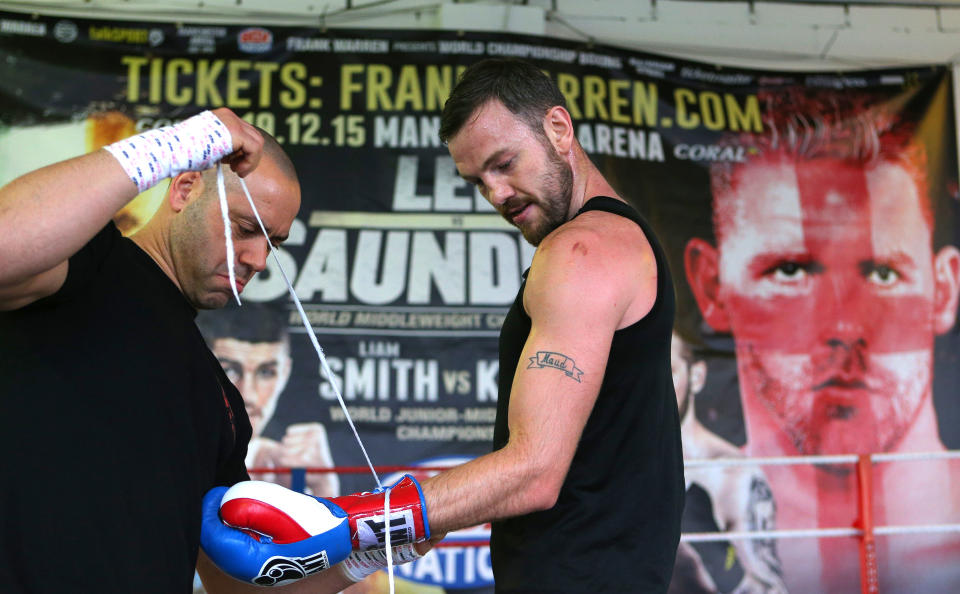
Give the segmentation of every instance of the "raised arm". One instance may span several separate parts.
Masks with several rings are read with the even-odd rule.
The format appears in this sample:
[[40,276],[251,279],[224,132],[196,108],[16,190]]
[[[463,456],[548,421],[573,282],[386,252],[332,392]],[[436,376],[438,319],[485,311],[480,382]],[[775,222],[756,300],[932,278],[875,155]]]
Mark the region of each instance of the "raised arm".
[[598,396],[614,332],[645,315],[656,294],[656,270],[649,247],[636,226],[626,232],[633,240],[625,243],[619,230],[601,233],[582,224],[568,224],[546,239],[537,252],[524,293],[524,304],[533,324],[512,383],[508,421],[510,437],[504,448],[426,480],[423,484],[431,530],[448,531],[488,521],[548,509],[554,505],[573,458],[581,434]]
[[[106,148],[92,153],[53,164],[23,175],[0,189],[0,310],[16,309],[57,291],[66,278],[68,259],[96,234],[118,210],[145,188],[135,183],[128,169],[137,165],[136,158],[126,161],[127,168]],[[263,141],[258,131],[224,107],[212,112],[226,132],[222,147],[212,153],[213,161],[199,159],[189,164],[191,169],[204,169],[227,153],[234,151],[224,158],[239,175],[247,175],[259,161]],[[172,129],[190,131],[192,118]],[[160,173],[170,172],[172,162],[158,164]],[[177,139],[186,144],[195,142],[184,133]],[[152,131],[131,139],[146,138]]]

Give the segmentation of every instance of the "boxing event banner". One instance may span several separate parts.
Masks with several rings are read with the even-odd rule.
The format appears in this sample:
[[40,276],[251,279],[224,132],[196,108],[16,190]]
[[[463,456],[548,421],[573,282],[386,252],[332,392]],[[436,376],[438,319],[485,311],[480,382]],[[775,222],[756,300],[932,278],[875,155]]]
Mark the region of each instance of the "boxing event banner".
[[[960,279],[956,137],[950,71],[941,66],[835,73],[773,72],[720,67],[602,46],[507,34],[298,28],[90,20],[0,12],[0,184],[44,164],[91,151],[135,133],[176,122],[205,109],[225,106],[275,136],[296,164],[303,190],[303,207],[279,255],[334,375],[326,378],[274,260],[243,292],[244,305],[197,316],[203,333],[247,400],[255,435],[247,462],[250,468],[366,465],[334,393],[338,386],[374,465],[421,465],[423,474],[489,452],[497,393],[497,331],[535,251],[464,181],[437,136],[441,108],[461,69],[484,57],[523,58],[541,66],[565,94],[580,143],[612,185],[652,223],[669,256],[678,303],[673,367],[687,459],[943,451],[960,445],[956,316]],[[846,460],[814,465],[689,468],[684,532],[851,528],[857,519],[857,474]],[[855,538],[801,538],[682,543],[673,587],[680,592],[855,592],[859,571]],[[960,474],[948,459],[875,463],[873,517],[881,525],[956,523]],[[877,536],[880,584],[887,591],[949,591],[960,582],[953,566],[959,540],[950,534]],[[426,591],[491,586],[489,550],[463,542],[397,571]],[[362,473],[309,474],[304,485],[278,472],[266,477],[327,496],[372,488],[372,476]],[[135,232],[164,198],[163,183],[124,208],[114,220],[127,235]],[[488,534],[482,526],[448,538],[475,541]]]

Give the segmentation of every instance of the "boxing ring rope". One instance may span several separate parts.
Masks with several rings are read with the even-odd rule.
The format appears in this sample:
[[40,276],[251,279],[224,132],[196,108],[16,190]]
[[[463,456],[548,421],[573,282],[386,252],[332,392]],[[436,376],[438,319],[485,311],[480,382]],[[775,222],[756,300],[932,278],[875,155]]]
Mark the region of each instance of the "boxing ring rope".
[[[960,532],[960,523],[874,526],[873,515],[873,466],[880,463],[956,459],[960,459],[960,449],[941,452],[917,453],[882,453],[855,455],[787,456],[773,457],[693,459],[683,461],[685,469],[725,467],[845,464],[855,465],[857,476],[857,495],[858,513],[852,527],[833,527],[810,529],[789,529],[719,532],[683,533],[680,540],[691,543],[742,540],[799,538],[858,538],[860,555],[861,590],[862,594],[877,594],[879,590],[879,575],[876,556],[875,535],[927,534]],[[294,485],[302,491],[305,484],[303,477],[308,473],[329,473],[348,474],[367,473],[370,469],[365,466],[335,466],[331,467],[280,468],[249,468],[249,474],[291,474]],[[437,472],[446,470],[451,467],[410,466],[375,466],[376,473],[389,473],[410,471],[423,472]],[[459,540],[448,545],[442,542],[436,546],[488,546],[489,540]]]

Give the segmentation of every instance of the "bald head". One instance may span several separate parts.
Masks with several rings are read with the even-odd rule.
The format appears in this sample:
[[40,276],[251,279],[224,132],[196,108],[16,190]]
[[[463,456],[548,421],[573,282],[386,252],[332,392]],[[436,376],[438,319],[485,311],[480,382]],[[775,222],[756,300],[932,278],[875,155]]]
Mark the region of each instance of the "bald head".
[[[290,182],[299,187],[298,175],[293,162],[276,139],[262,128],[257,127],[264,140],[261,160],[259,166],[250,174],[254,176],[269,171],[271,175],[281,177],[283,181]],[[204,184],[204,190],[200,200],[207,200],[218,196],[216,183],[217,173],[217,165],[202,172]],[[230,169],[225,167],[224,172],[225,189],[229,193],[237,192],[242,194],[239,182],[240,177]],[[247,182],[249,186],[249,176]]]
[[268,159],[274,163],[281,174],[293,181],[298,181],[298,176],[292,161],[275,138],[260,127],[256,128],[262,135],[264,140],[263,151],[263,158]]

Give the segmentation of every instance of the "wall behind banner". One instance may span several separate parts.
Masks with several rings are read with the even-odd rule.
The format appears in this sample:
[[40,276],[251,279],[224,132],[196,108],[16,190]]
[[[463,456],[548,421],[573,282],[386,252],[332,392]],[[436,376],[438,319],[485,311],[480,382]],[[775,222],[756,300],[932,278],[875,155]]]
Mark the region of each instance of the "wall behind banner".
[[[293,158],[301,178],[304,205],[280,253],[374,464],[451,465],[489,451],[496,400],[497,332],[534,252],[457,173],[437,134],[441,107],[462,68],[484,57],[516,57],[534,61],[554,78],[567,98],[580,142],[614,186],[652,222],[671,257],[679,303],[678,328],[691,370],[702,361],[695,389],[677,391],[696,403],[684,425],[687,455],[703,446],[701,457],[806,453],[786,417],[795,418],[802,434],[899,426],[894,416],[869,416],[909,391],[904,435],[923,427],[933,440],[887,439],[879,450],[925,450],[960,446],[960,403],[956,398],[958,331],[919,314],[930,300],[943,319],[952,306],[951,259],[933,257],[958,242],[956,141],[950,73],[940,66],[835,75],[755,71],[715,67],[647,54],[517,35],[420,31],[330,30],[89,20],[0,14],[0,184],[43,164],[99,148],[120,138],[224,105],[276,136]],[[823,155],[793,159],[793,176],[756,205],[743,206],[734,219],[763,211],[735,253],[762,252],[748,270],[768,285],[764,294],[793,295],[793,300],[755,307],[725,328],[710,306],[734,312],[741,301],[711,301],[695,246],[719,246],[709,167],[743,165],[764,157],[771,114],[787,108],[783,96],[835,97],[814,110],[829,124],[882,110],[888,120],[909,124],[907,136],[922,150],[922,183],[929,197],[930,226],[905,227],[894,248],[881,247],[886,227],[909,218],[909,189],[886,200],[898,208],[881,211],[863,168],[842,188],[799,184],[798,162],[815,179],[840,179],[848,169],[814,170]],[[255,436],[247,466],[361,466],[365,463],[272,260],[244,291],[245,307],[201,314],[197,321],[251,407]],[[687,527],[849,525],[853,517],[849,469],[829,468],[799,479],[764,472],[687,474],[701,515]],[[759,543],[755,546],[690,547],[678,580],[706,571],[716,592],[755,582],[801,592],[835,591],[857,577],[853,543]],[[454,546],[402,570],[404,578],[450,589],[490,586],[488,550]],[[877,315],[863,327],[893,328],[903,319],[928,333],[868,332],[851,340],[846,368],[832,350],[795,341],[820,318],[839,320],[860,309]],[[920,555],[910,569],[885,566],[883,577],[889,584],[920,579],[931,585],[956,582],[937,555],[953,541],[921,541],[906,549],[893,543],[888,554]],[[374,481],[366,474],[316,475],[305,486],[318,496],[369,489]],[[163,185],[140,196],[115,219],[125,233],[135,232],[163,199]],[[766,404],[801,412],[768,415],[753,405],[743,359],[763,352],[746,369],[764,369],[764,386],[776,386]],[[864,246],[835,239],[857,229],[871,238],[869,254],[849,262],[855,276],[868,284],[854,287],[830,266]],[[803,241],[769,251],[760,232],[792,219]],[[789,497],[796,480],[810,487],[808,499],[841,510],[834,517]],[[827,396],[790,389],[806,373],[830,385]],[[891,379],[899,368],[930,382],[913,390]],[[766,449],[749,434],[745,414],[774,437]],[[823,453],[849,453],[858,444],[825,437]],[[880,287],[882,304],[900,298],[901,310],[864,299],[864,286]],[[901,513],[891,505],[889,519],[916,524],[931,518]],[[953,492],[924,473],[914,478],[941,494]],[[912,258],[909,245],[934,245],[928,259]],[[830,305],[813,296],[823,283],[833,283]],[[486,534],[480,526],[450,539],[474,540]],[[956,522],[953,510],[944,509],[933,519]],[[763,318],[771,322],[757,331],[747,323]],[[804,362],[804,349],[827,353]],[[709,587],[692,579],[681,591]],[[896,337],[912,346],[902,349],[889,345]],[[839,569],[829,569],[824,559],[838,559]],[[889,187],[897,176],[873,184]],[[795,202],[778,201],[791,190]]]

